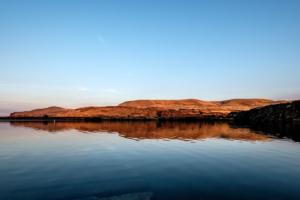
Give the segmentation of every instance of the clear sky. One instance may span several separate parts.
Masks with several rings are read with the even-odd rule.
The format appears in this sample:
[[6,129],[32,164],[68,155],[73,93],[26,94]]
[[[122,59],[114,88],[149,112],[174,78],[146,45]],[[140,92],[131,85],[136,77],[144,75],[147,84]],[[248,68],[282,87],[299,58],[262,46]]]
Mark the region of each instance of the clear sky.
[[0,116],[15,111],[54,106],[73,108],[88,106],[116,105],[124,101],[140,99],[183,99],[194,98],[204,100],[223,100],[237,98],[300,99],[300,0],[274,0],[250,0],[222,1],[210,0],[205,1],[145,0],[110,0],[102,1],[80,0],[64,0],[32,1],[0,0],[0,112]]

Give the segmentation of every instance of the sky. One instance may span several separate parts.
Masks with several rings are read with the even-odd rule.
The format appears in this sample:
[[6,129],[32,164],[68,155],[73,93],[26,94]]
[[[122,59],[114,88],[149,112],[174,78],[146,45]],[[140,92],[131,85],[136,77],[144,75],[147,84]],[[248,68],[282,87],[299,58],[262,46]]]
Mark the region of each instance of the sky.
[[58,0],[32,1],[0,0],[0,116],[5,116],[12,112],[55,106],[70,108],[89,106],[109,106],[132,100],[143,99],[197,99],[209,101],[239,98],[261,98],[277,100],[291,100],[300,99],[300,0],[238,0],[234,1],[200,0],[193,1],[159,0],[105,0],[80,0]]

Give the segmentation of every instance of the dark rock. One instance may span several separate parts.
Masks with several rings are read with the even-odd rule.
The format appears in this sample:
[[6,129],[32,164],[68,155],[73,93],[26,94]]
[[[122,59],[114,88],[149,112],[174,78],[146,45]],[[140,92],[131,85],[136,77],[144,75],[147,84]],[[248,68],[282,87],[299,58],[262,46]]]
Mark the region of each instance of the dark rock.
[[298,121],[300,118],[300,100],[289,103],[286,103],[273,105],[265,106],[266,107],[255,108],[248,111],[234,112],[229,113],[227,117],[231,117],[235,119],[233,120],[240,121],[292,121]]

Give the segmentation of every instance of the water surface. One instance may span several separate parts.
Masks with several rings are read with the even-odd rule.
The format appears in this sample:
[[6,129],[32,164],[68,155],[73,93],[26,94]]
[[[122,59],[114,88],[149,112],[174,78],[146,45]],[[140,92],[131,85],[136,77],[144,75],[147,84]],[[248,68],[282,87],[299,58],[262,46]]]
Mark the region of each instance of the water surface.
[[73,122],[0,122],[0,199],[25,200],[55,199],[68,200],[79,199],[93,196],[100,198],[129,194],[142,193],[152,194],[150,199],[300,199],[300,162],[299,125],[295,124],[260,125],[244,126],[225,123],[211,123],[199,122],[195,123],[175,122],[107,122],[95,123]]

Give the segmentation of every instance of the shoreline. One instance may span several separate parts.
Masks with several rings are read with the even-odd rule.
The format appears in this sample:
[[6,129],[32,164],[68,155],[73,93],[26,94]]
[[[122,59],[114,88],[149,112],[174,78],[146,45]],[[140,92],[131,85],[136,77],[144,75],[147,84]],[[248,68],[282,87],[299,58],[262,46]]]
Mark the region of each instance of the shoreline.
[[88,122],[99,121],[234,121],[234,118],[220,117],[0,117],[0,122],[3,121],[55,121],[84,121]]
[[[46,115],[47,113],[40,114],[40,117],[34,117],[14,116],[0,117],[0,121],[83,121],[90,122],[97,121],[242,121],[246,122],[255,121],[255,122],[262,121],[289,121],[300,122],[300,100],[292,102],[259,107],[246,111],[230,112],[227,116],[203,115],[201,116],[189,115],[174,117],[174,115],[169,117],[163,112],[169,112],[167,111],[157,111],[156,108],[148,108],[145,110],[154,109],[154,114],[147,117],[145,116],[106,116],[94,114],[94,117],[57,117]],[[130,108],[133,109],[138,109],[136,108]]]

